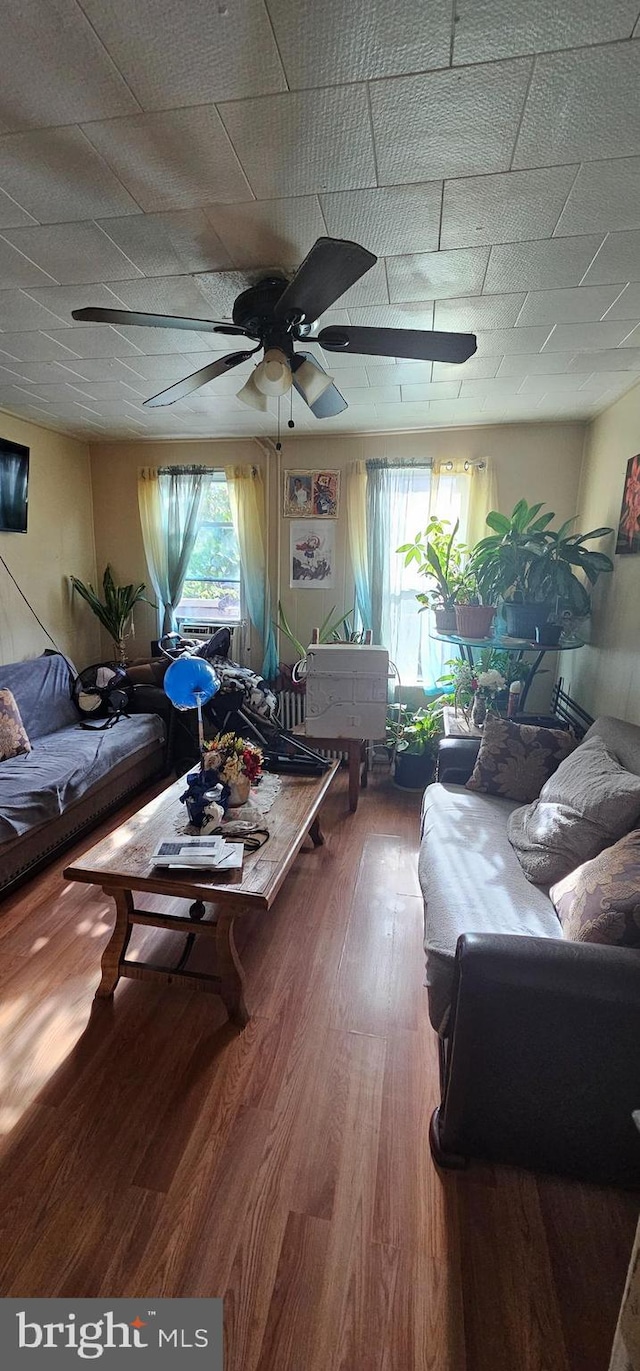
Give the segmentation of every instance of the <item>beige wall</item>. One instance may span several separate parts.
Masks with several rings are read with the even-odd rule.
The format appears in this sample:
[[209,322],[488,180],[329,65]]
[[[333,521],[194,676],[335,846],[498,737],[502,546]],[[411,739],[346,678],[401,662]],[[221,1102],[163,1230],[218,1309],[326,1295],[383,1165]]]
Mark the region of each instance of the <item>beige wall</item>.
[[[90,462],[88,447],[79,441],[0,412],[0,436],[30,447],[28,534],[0,533],[0,553],[38,615],[58,645],[80,666],[95,661],[99,646],[98,624],[86,606],[71,596],[69,577],[72,573],[84,580],[95,578],[95,560]],[[10,662],[35,656],[51,645],[0,564],[0,662]]]
[[[562,520],[575,512],[585,426],[579,423],[514,425],[382,435],[285,438],[281,455],[253,441],[167,442],[96,444],[91,447],[97,560],[99,575],[109,560],[118,580],[149,580],[144,557],[137,503],[137,471],[143,465],[196,462],[221,467],[230,463],[253,462],[263,466],[268,493],[267,531],[274,612],[279,598],[298,637],[304,642],[334,605],[343,611],[353,606],[354,590],[349,564],[345,504],[343,500],[336,530],[338,580],[334,590],[289,590],[289,521],[282,517],[282,472],[289,469],[337,468],[343,473],[352,461],[374,457],[443,459],[491,457],[495,465],[500,507],[509,512],[519,497],[550,503]],[[156,631],[154,612],[142,604],[136,612],[137,636],[131,655],[143,655]],[[294,655],[284,639],[281,644],[282,660],[292,660]],[[254,643],[253,664],[259,666],[259,654]]]
[[[562,659],[562,673],[566,686],[583,707],[593,715],[608,713],[640,724],[640,555],[614,556],[615,539],[613,535],[599,546],[614,557],[614,573],[601,578],[594,593],[589,646]],[[610,526],[617,530],[620,512],[627,460],[640,451],[640,386],[636,386],[595,420],[590,426],[586,442],[578,506],[579,528],[586,530],[599,526]]]

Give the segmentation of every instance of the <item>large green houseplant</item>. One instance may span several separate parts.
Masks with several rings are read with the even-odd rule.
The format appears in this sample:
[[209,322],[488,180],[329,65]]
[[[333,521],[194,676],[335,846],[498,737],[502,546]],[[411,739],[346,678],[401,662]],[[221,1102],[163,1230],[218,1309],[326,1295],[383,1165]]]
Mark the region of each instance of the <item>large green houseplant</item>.
[[570,533],[575,519],[568,520],[556,531],[549,527],[555,517],[554,512],[544,511],[542,503],[529,506],[525,500],[519,500],[509,517],[492,510],[485,521],[493,532],[477,544],[472,553],[470,565],[485,593],[493,598],[502,600],[508,632],[512,636],[533,639],[536,627],[545,625],[551,614],[568,611],[577,619],[589,614],[590,602],[589,589],[593,587],[601,573],[611,571],[614,563],[604,553],[586,548],[585,543],[607,536],[613,531],[602,526],[586,533]]
[[422,790],[433,780],[438,752],[439,739],[442,733],[442,708],[443,700],[439,699],[425,707],[411,713],[401,708],[399,718],[389,719],[387,733],[395,752],[394,777],[396,785],[404,789]]
[[421,605],[421,610],[433,608],[436,628],[439,632],[456,632],[456,604],[464,582],[464,564],[468,556],[468,550],[457,539],[459,524],[458,519],[451,530],[447,520],[439,520],[433,515],[423,533],[418,533],[413,541],[398,547],[397,552],[404,555],[405,567],[416,562],[419,575],[424,577],[429,587],[426,592],[419,592],[416,597]]
[[113,641],[117,662],[126,663],[126,651],[125,638],[132,621],[132,615],[135,605],[142,601],[153,604],[145,595],[146,586],[143,582],[136,586],[132,584],[121,586],[115,584],[110,566],[108,564],[104,573],[102,586],[104,599],[101,599],[90,583],[86,584],[74,576],[70,578],[74,589],[88,604]]

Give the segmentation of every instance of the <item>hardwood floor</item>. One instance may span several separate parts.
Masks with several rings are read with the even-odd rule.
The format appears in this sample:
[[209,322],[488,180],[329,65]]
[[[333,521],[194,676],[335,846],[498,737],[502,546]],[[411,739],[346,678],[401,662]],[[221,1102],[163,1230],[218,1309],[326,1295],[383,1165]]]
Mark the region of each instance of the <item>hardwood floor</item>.
[[[140,982],[122,981],[112,1004],[92,1002],[113,914],[100,889],[65,884],[60,874],[68,854],[0,907],[0,1072],[0,1294],[16,1296],[225,1295],[226,1371],[606,1371],[637,1215],[637,1197],[528,1173],[476,1165],[464,1174],[438,1175],[430,1160],[426,1130],[437,1095],[436,1041],[427,1019],[417,878],[417,800],[375,776],[355,815],[347,812],[347,777],[340,775],[324,811],[325,848],[303,850],[272,912],[241,921],[251,1023],[242,1034],[230,1026],[218,999]],[[134,935],[139,953],[174,953],[177,935],[139,928]],[[93,834],[74,849],[74,856],[97,839]]]

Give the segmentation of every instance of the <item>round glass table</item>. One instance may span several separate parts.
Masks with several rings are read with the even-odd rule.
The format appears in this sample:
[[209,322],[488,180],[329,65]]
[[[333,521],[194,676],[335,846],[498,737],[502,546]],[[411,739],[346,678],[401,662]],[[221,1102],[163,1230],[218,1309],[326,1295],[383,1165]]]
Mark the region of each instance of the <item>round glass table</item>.
[[[583,641],[575,637],[562,638],[558,644],[544,645],[532,640],[505,636],[480,639],[464,637],[456,634],[447,634],[431,630],[430,635],[435,640],[457,647],[463,660],[473,669],[476,664],[474,657],[474,650],[479,651],[493,650],[508,653],[516,658],[516,662],[523,662],[522,685],[518,708],[523,711],[532,682],[541,665],[545,654],[577,650],[585,645]],[[526,653],[535,653],[535,659],[530,662],[525,662]]]

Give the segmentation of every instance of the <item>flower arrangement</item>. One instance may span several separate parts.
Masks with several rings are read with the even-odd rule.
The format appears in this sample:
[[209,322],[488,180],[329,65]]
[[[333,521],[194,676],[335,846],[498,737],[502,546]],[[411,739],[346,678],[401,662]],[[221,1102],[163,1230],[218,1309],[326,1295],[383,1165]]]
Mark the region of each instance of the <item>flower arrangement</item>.
[[489,704],[493,704],[498,694],[506,688],[507,682],[501,672],[495,669],[488,669],[477,673],[472,679],[470,685],[472,692],[479,693]]
[[223,734],[219,734],[209,741],[205,742],[203,752],[203,766],[206,771],[216,771],[219,779],[223,784],[230,786],[236,783],[245,775],[252,783],[261,775],[263,756],[261,749],[251,742],[232,732]]

